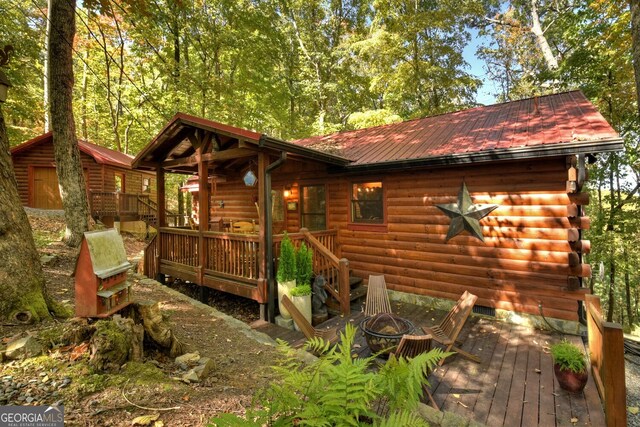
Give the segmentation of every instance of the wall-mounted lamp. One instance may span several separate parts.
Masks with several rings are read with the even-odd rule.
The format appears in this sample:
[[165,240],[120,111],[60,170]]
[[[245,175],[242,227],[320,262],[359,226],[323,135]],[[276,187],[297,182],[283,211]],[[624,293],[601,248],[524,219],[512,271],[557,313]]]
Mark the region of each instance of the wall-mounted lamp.
[[224,200],[220,200],[218,204],[220,208],[224,208],[225,204]]
[[290,197],[291,195],[291,188],[290,186],[286,186],[284,191],[283,194],[283,195],[285,199]]

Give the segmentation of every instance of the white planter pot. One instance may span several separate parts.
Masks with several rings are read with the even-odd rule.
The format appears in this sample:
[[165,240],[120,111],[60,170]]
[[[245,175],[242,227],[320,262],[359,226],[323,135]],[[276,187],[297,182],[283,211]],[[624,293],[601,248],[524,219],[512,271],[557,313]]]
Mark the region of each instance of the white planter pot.
[[282,303],[283,295],[287,295],[291,300],[291,291],[296,285],[295,279],[290,281],[282,283],[278,282],[278,298],[280,315],[286,319],[290,319],[291,317],[290,313],[285,309]]
[[[304,296],[295,296],[291,298],[293,303],[303,315],[311,325],[312,319],[312,302],[311,295],[306,295]],[[300,330],[297,324],[294,321],[294,327],[296,330]]]

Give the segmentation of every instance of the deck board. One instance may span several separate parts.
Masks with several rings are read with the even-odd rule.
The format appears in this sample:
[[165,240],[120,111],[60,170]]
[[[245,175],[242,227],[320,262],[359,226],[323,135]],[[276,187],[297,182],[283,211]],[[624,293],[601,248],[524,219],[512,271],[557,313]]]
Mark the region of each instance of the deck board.
[[[483,317],[471,317],[460,334],[463,349],[479,356],[482,363],[477,364],[459,356],[452,357],[442,366],[436,368],[428,378],[434,399],[440,408],[490,426],[515,426],[534,427],[573,426],[572,418],[578,418],[578,425],[595,427],[605,425],[604,413],[596,387],[591,375],[584,393],[572,395],[560,389],[553,372],[553,364],[548,348],[550,344],[561,340],[563,336],[496,321]],[[395,314],[408,318],[416,327],[416,333],[421,333],[420,327],[437,324],[446,313],[404,303],[392,302],[392,308]],[[257,328],[268,335],[294,342],[303,338],[300,332],[292,333],[274,325]],[[348,317],[334,317],[320,327],[344,326],[348,322],[358,327],[364,316],[361,311],[355,310]],[[360,357],[368,357],[371,353],[362,333],[357,333],[354,351]],[[579,337],[567,337],[571,341],[581,344]]]

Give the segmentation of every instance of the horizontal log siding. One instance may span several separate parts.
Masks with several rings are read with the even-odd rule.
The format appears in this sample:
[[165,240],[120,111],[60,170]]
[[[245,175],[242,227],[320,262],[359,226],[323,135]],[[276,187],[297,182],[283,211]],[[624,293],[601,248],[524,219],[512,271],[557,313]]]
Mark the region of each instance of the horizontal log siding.
[[[575,218],[576,204],[588,204],[586,195],[570,195],[566,193],[567,168],[563,157],[536,161],[407,172],[365,177],[327,179],[328,228],[338,227],[340,254],[349,260],[354,274],[366,278],[371,274],[385,274],[388,288],[399,291],[455,300],[466,290],[478,295],[478,304],[508,310],[539,315],[538,303],[542,302],[546,316],[572,320],[577,320],[577,301],[584,298],[584,290],[569,291],[567,287],[568,276],[587,276],[591,272],[587,265],[569,266],[569,259],[572,249],[568,240],[571,229],[587,228],[590,222],[585,218]],[[385,188],[387,232],[348,230],[350,182],[368,180],[383,180]],[[484,243],[464,233],[444,243],[450,220],[434,205],[455,202],[463,179],[467,185],[474,203],[494,203],[500,206],[481,222],[485,239]]]
[[[20,153],[12,157],[20,198],[23,205],[29,206],[29,191],[33,177],[29,176],[29,167],[55,167],[53,145],[43,143]],[[81,159],[83,167],[88,175],[90,188],[99,188],[102,184],[102,166],[96,163],[94,159],[81,151]]]
[[[114,171],[125,173],[126,190],[130,193],[142,193],[142,177],[148,177],[152,179],[152,190],[151,195],[152,199],[156,199],[155,174],[130,170],[109,165],[98,164],[92,157],[83,152],[80,152],[82,165],[88,177],[88,189],[96,191],[115,191],[115,184]],[[19,193],[23,205],[28,206],[29,202],[29,186],[33,184],[28,181],[33,178],[29,176],[29,167],[55,167],[53,147],[52,143],[42,143],[12,157]]]

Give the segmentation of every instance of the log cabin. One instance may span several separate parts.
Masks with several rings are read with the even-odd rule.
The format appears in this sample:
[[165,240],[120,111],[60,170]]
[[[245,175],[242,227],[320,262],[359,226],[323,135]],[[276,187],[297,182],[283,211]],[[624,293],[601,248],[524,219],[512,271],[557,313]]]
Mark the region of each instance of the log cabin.
[[[153,225],[154,221],[152,214],[156,199],[156,175],[131,168],[133,157],[80,139],[78,143],[87,186],[87,193],[93,218],[102,221],[108,226],[113,226],[115,222],[120,222],[120,226],[123,231],[139,231],[145,226],[145,222]],[[25,142],[10,149],[20,197],[24,206],[40,209],[51,210],[62,209],[62,205],[55,165],[52,133],[48,132]]]
[[[623,141],[580,91],[574,91],[458,111],[436,116],[288,142],[255,132],[180,113],[176,114],[165,127],[135,158],[133,167],[157,173],[160,231],[145,253],[145,271],[162,278],[168,275],[259,301],[263,319],[274,320],[274,273],[281,233],[287,231],[294,241],[306,241],[314,250],[314,272],[327,278],[327,292],[342,313],[349,313],[351,300],[362,294],[353,288],[356,277],[367,279],[370,274],[384,274],[388,288],[397,294],[455,301],[466,289],[479,297],[477,304],[487,314],[502,312],[535,317],[541,315],[572,324],[583,314],[582,303],[588,290],[583,281],[592,273],[582,256],[591,250],[582,233],[590,224],[585,207],[590,202],[584,184],[587,177],[586,162],[598,153],[621,150]],[[184,190],[192,192],[199,216],[194,230],[170,228],[163,217],[165,173],[192,173],[196,178]],[[252,224],[250,228],[234,228],[239,222]]]

